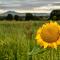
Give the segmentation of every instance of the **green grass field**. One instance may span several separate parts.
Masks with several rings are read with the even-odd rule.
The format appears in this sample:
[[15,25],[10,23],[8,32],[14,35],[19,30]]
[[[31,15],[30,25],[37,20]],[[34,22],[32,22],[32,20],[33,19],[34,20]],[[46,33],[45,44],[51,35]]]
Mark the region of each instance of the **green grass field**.
[[57,50],[53,49],[52,49],[45,51],[44,52],[39,54],[39,53],[35,55],[28,55],[28,53],[32,51],[32,50],[36,44],[35,39],[36,32],[39,27],[43,25],[42,24],[46,22],[47,21],[43,22],[45,21],[24,21],[26,22],[22,21],[18,22],[20,21],[15,22],[17,21],[10,21],[12,22],[6,21],[0,21],[0,60],[60,60],[60,47],[57,48]]

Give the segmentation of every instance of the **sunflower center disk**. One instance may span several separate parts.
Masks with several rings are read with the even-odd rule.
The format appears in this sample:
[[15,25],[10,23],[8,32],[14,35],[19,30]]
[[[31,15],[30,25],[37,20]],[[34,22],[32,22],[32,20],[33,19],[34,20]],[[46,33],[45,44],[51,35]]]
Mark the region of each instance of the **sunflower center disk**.
[[41,37],[43,40],[44,41],[49,43],[56,42],[59,38],[59,30],[57,26],[53,25],[48,25],[50,26],[43,27],[41,33]]

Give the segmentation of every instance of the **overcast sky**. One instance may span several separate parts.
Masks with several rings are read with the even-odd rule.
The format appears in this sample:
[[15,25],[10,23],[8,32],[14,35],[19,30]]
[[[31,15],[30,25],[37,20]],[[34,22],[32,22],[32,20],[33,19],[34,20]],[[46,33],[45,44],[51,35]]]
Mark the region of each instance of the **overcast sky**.
[[11,10],[15,9],[19,9],[24,8],[22,9],[27,8],[31,8],[36,7],[43,6],[56,2],[60,2],[60,0],[0,0],[0,9],[13,9]]
[[[20,12],[22,11],[22,13],[24,9],[25,11],[28,10],[38,7],[45,7],[49,5],[47,4],[52,4],[58,2],[59,2],[59,6],[60,4],[60,0],[0,0],[0,13],[6,12],[7,11],[11,11],[9,10],[13,11]],[[45,11],[44,8],[43,10]],[[21,9],[22,9],[22,10],[21,11]],[[42,10],[42,12],[43,12],[43,11]]]

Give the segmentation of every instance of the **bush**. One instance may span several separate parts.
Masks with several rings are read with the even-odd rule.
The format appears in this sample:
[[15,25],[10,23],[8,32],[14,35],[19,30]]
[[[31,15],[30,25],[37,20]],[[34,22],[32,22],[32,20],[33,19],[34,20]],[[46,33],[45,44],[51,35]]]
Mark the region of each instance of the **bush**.
[[19,16],[17,15],[15,15],[14,17],[14,21],[15,19],[16,21],[19,20]]
[[26,20],[33,20],[33,15],[30,13],[26,13],[25,21]]
[[13,15],[12,14],[8,14],[6,17],[6,20],[13,20]]

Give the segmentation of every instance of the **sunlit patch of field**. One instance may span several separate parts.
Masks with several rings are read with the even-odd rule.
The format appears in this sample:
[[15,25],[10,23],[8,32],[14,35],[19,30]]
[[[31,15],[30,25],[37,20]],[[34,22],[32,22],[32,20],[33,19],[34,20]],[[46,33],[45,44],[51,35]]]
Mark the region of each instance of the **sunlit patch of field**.
[[[37,31],[38,27],[42,26],[43,22],[44,23],[49,21],[16,21],[18,22],[14,21],[0,21],[0,60],[60,60],[60,47],[57,48],[57,50],[53,49],[48,50],[40,54],[33,55],[29,56],[28,53],[28,52],[32,51],[32,50],[36,44],[35,39],[36,29]],[[58,23],[60,23],[59,21]]]

